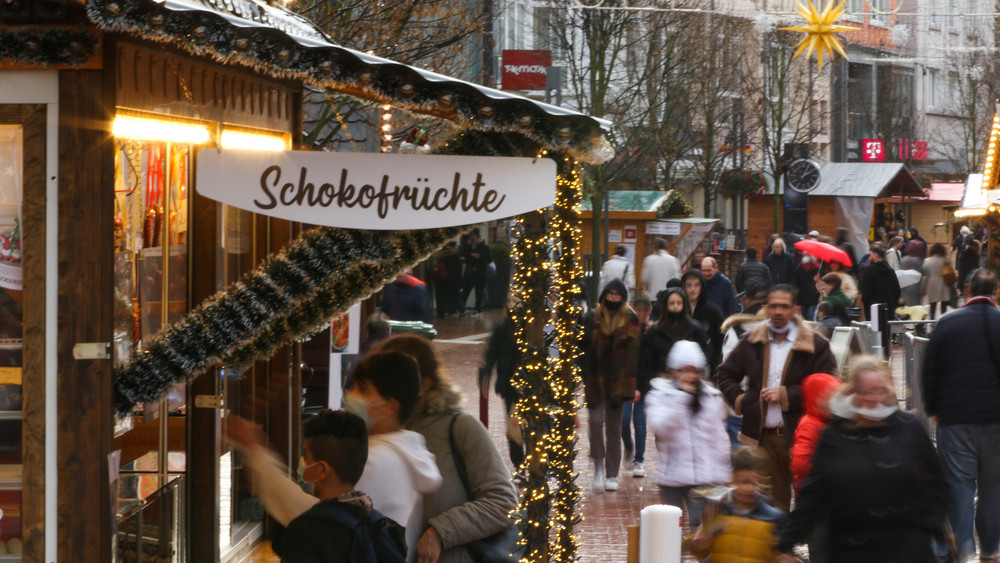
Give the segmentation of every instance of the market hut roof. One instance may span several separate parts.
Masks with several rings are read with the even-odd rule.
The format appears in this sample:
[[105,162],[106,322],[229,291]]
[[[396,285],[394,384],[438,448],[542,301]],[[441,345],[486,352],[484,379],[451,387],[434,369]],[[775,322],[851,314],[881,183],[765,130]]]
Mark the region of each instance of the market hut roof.
[[[614,211],[627,211],[656,212],[659,207],[668,196],[671,191],[647,190],[642,191],[610,191],[608,195],[609,199],[609,208]],[[582,210],[588,211],[592,211],[592,204],[588,197],[582,200]]]
[[334,44],[327,35],[311,21],[282,7],[270,6],[254,0],[86,0],[88,17],[103,31],[120,33],[176,47],[194,55],[205,56],[227,64],[241,64],[271,77],[298,80],[311,85],[389,104],[402,109],[448,119],[468,128],[491,131],[517,132],[550,149],[563,150],[584,162],[599,163],[607,160],[614,154],[605,136],[611,129],[611,122],[574,111],[364,53]]
[[896,196],[922,198],[927,195],[902,163],[826,163],[821,166],[820,173],[821,180],[819,186],[808,194],[811,196],[863,197],[882,198]]

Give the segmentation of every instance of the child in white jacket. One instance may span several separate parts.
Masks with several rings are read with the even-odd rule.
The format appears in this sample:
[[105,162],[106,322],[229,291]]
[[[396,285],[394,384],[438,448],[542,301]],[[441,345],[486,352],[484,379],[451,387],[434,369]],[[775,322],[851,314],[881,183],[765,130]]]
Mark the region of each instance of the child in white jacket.
[[701,524],[701,505],[691,491],[702,486],[725,485],[731,481],[730,444],[724,427],[727,413],[722,393],[702,379],[707,362],[700,346],[694,342],[682,340],[674,344],[667,357],[668,377],[658,377],[651,382],[652,389],[646,397],[647,425],[654,434],[659,457],[656,479],[660,486],[663,503],[683,508],[686,502],[692,529]]

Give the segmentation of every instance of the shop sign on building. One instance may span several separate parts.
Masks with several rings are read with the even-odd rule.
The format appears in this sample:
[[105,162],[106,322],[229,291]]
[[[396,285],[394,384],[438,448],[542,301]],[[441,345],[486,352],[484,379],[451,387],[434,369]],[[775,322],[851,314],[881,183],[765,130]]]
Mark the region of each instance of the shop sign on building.
[[492,157],[293,151],[277,152],[209,149],[199,151],[196,183],[198,193],[208,198],[252,212],[304,223],[356,229],[388,230],[393,229],[419,229],[472,224],[504,218],[550,206],[555,198],[556,164],[549,158]]
[[883,139],[863,139],[860,141],[861,145],[861,159],[865,162],[882,162],[886,161],[885,146]]
[[897,155],[900,160],[926,160],[928,156],[927,142],[910,139],[900,139],[898,142],[898,150]]
[[546,88],[546,68],[552,66],[551,50],[502,50],[502,90],[542,90]]

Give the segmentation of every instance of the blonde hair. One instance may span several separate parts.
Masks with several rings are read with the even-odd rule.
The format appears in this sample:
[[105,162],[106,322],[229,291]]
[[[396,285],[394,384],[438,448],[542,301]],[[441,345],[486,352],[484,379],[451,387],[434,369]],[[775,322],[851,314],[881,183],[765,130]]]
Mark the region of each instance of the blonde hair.
[[838,390],[837,395],[844,397],[854,394],[857,386],[858,377],[861,372],[872,371],[878,372],[882,377],[892,404],[897,404],[898,400],[890,368],[887,363],[874,356],[868,355],[860,355],[852,358],[848,366],[845,379],[845,384]]

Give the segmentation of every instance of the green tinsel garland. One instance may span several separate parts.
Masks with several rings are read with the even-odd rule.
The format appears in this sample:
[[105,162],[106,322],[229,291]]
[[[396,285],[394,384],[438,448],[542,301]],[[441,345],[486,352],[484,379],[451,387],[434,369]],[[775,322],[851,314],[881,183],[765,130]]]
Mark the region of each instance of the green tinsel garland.
[[670,217],[691,217],[693,214],[693,208],[689,202],[682,196],[678,190],[672,190],[667,197],[657,210],[656,216],[659,218]]

